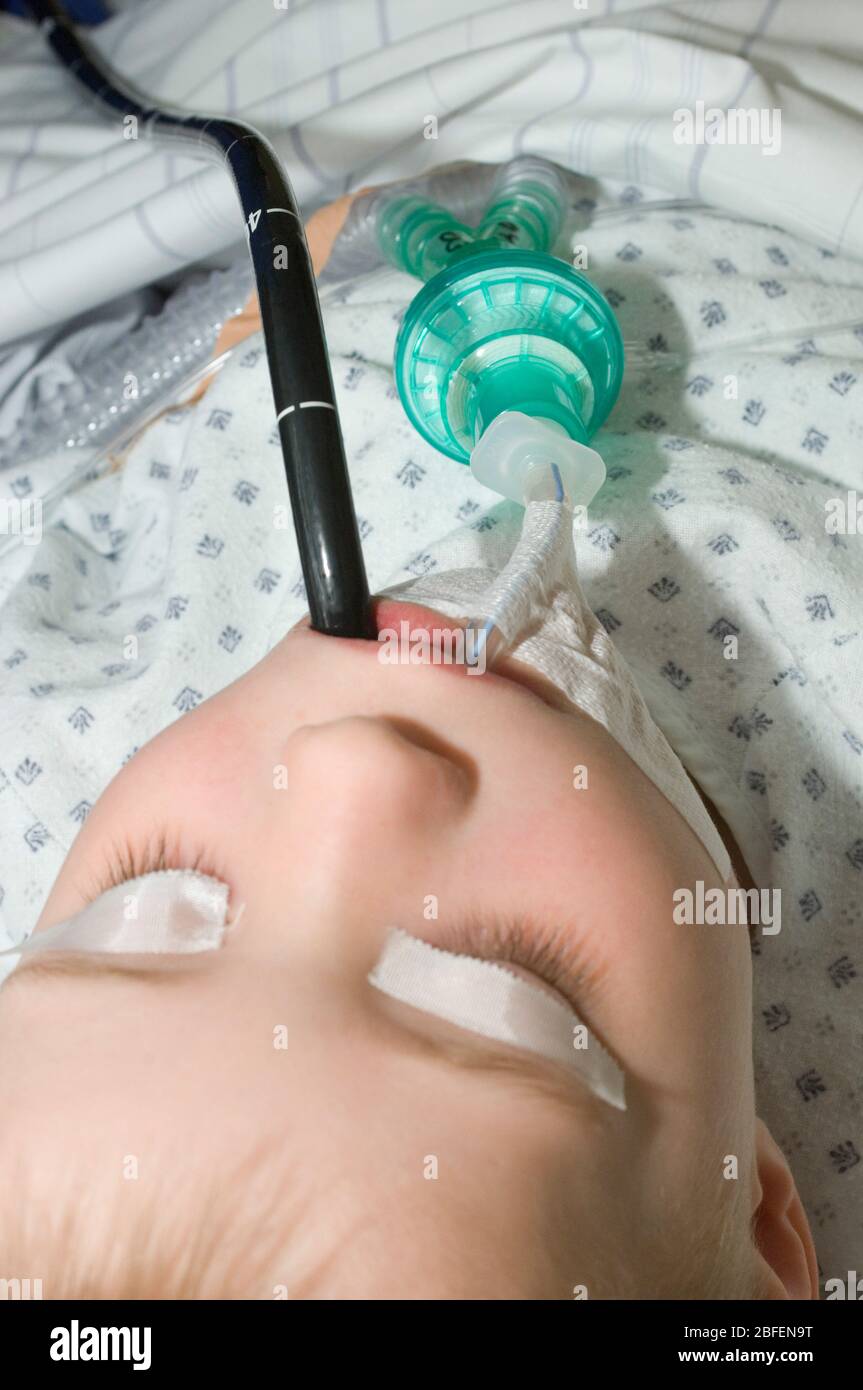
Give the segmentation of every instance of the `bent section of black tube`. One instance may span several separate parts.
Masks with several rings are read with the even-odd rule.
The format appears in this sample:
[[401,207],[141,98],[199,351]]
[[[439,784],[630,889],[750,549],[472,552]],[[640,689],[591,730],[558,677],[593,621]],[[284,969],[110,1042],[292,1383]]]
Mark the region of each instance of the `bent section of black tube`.
[[374,639],[376,635],[315,279],[302,222],[290,184],[272,147],[254,128],[232,118],[202,115],[153,105],[149,98],[110,70],[93,48],[80,40],[56,0],[28,0],[45,37],[66,68],[99,104],[121,117],[135,116],[147,137],[187,145],[189,153],[224,160],[231,171],[243,210],[259,299],[279,435],[312,626],[329,635]]

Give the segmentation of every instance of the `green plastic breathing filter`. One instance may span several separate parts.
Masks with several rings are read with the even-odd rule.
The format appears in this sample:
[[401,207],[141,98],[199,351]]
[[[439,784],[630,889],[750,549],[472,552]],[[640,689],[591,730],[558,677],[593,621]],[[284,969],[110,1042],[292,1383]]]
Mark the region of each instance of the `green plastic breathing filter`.
[[389,261],[427,281],[408,308],[395,345],[395,379],[405,411],[417,430],[438,450],[468,464],[481,438],[502,412],[519,412],[584,446],[606,418],[617,397],[623,376],[623,342],[612,308],[586,277],[548,251],[560,235],[565,194],[557,169],[544,161],[527,155],[504,167],[479,226],[473,229],[456,220],[446,209],[414,196],[398,197],[382,209],[378,219],[378,239]]

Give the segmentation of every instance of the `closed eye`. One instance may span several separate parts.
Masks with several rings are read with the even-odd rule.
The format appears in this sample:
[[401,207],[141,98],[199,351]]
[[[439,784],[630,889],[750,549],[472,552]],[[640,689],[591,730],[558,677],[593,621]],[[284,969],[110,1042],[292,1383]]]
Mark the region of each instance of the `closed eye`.
[[541,921],[529,912],[503,913],[482,909],[462,913],[456,921],[440,920],[427,937],[430,943],[453,953],[520,967],[561,997],[568,1007],[583,1017],[592,1000],[596,1000],[607,973],[607,964],[585,940],[585,933],[572,924]]
[[94,901],[112,888],[147,874],[172,869],[186,869],[208,875],[226,882],[226,876],[214,862],[214,855],[201,848],[192,853],[182,852],[178,842],[171,839],[165,830],[153,834],[147,842],[139,845],[127,839],[119,843],[115,842],[109,847],[105,861],[97,876],[78,890],[85,903]]

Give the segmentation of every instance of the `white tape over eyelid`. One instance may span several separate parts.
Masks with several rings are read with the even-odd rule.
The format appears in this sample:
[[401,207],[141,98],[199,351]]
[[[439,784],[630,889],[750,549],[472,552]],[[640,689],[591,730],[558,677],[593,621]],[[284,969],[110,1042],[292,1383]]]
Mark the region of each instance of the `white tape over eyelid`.
[[[164,953],[187,954],[219,949],[226,929],[229,888],[219,880],[192,870],[159,870],[116,885],[69,919],[31,935],[24,942],[0,952],[0,956],[29,954],[57,949],[76,952],[138,954]],[[129,898],[135,903],[134,916],[128,916]]]
[[545,991],[509,971],[503,964],[446,951],[396,928],[391,929],[379,959],[367,978],[373,986],[394,998],[478,1034],[537,1053],[566,1066],[599,1097],[617,1109],[626,1110],[624,1072],[589,1030],[585,1049],[576,1047],[574,1030],[585,1026],[574,1012]]

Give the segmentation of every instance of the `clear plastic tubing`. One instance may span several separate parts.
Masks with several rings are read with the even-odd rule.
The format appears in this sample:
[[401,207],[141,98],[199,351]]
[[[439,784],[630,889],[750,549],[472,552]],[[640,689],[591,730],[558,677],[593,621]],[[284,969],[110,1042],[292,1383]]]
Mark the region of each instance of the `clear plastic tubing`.
[[146,317],[124,342],[121,356],[115,343],[107,352],[83,366],[75,378],[59,384],[51,398],[29,405],[12,434],[0,439],[0,471],[60,449],[73,455],[86,450],[91,464],[95,461],[91,449],[100,457],[125,442],[159,411],[176,402],[195,380],[215,369],[214,346],[223,323],[242,309],[255,283],[246,257],[225,270],[211,273],[206,280],[184,286],[171,297],[159,314]]

